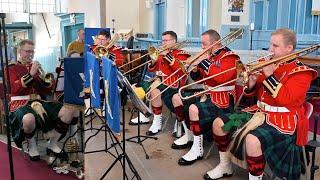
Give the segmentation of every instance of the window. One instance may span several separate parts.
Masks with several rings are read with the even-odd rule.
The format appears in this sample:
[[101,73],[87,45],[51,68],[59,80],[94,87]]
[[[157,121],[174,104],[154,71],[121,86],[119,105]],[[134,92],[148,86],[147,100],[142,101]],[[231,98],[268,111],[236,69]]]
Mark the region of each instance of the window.
[[29,10],[30,13],[43,12],[55,12],[55,0],[28,0],[30,1],[29,6],[30,9]]
[[207,28],[208,24],[208,0],[187,0],[187,27],[186,25],[187,31],[187,37],[199,37],[203,31],[204,32]]
[[0,12],[24,12],[23,6],[24,2],[24,0],[0,0]]
[[8,13],[13,12],[22,12],[27,13],[27,12],[31,13],[44,12],[57,12],[56,9],[57,5],[61,3],[60,0],[0,0],[0,12]]

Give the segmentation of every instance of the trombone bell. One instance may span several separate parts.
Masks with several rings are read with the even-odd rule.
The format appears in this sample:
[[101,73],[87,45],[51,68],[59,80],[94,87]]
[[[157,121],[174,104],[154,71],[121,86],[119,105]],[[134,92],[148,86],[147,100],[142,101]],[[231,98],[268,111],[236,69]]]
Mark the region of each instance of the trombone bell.
[[157,60],[159,55],[159,51],[153,46],[152,46],[148,48],[148,53],[150,58],[154,60]]

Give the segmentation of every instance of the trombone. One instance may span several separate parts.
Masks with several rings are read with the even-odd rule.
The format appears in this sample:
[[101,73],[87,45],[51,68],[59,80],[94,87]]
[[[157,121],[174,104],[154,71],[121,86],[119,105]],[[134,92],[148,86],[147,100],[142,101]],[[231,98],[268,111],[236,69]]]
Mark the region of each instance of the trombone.
[[169,45],[165,45],[158,47],[158,49],[153,46],[149,47],[148,49],[148,53],[141,56],[127,63],[120,66],[119,65],[119,69],[120,69],[134,62],[147,56],[150,56],[151,59],[129,70],[123,73],[123,75],[125,75],[147,64],[153,60],[156,60],[161,53],[167,50],[172,49],[180,49],[184,47],[187,42],[188,41],[181,41],[183,42],[179,42]]
[[[315,51],[319,48],[320,48],[320,44],[317,44],[293,53],[277,58],[266,61],[258,62],[262,58],[257,59],[259,60],[253,61],[257,63],[250,63],[246,65],[239,63],[238,62],[237,67],[232,68],[219,73],[200,80],[188,85],[184,86],[179,89],[179,96],[180,96],[182,100],[187,100],[195,97],[200,96],[208,92],[236,81],[239,79],[243,78],[242,80],[246,85],[248,82],[249,78],[248,78],[250,74],[263,68],[264,67],[274,63],[278,63],[279,64],[284,63],[302,56],[304,56]],[[191,85],[198,84],[212,78],[227,72],[235,69],[238,71],[237,74],[237,78],[234,79],[219,85],[212,87],[200,92],[194,94],[190,96],[182,96],[182,90],[187,88],[191,86]],[[270,54],[264,57],[262,59],[266,59],[273,55],[274,54]]]
[[[217,41],[199,53],[197,54],[189,60],[187,60],[186,65],[189,65],[189,69],[193,63],[202,56],[202,55],[210,50],[212,51],[214,50],[214,53],[218,51],[220,48],[214,49],[211,49],[215,46],[219,44],[223,44],[222,48],[226,47],[228,45],[235,40],[244,33],[244,32],[243,28],[239,28],[238,30],[230,32],[230,33],[221,39]],[[150,100],[151,101],[153,100],[162,94],[169,88],[179,81],[187,76],[193,69],[192,67],[191,69],[186,72],[184,70],[184,74],[181,76],[175,81],[168,86],[163,90],[161,91],[159,95],[156,96],[151,99],[147,99]],[[153,87],[146,95],[147,98],[148,98],[151,91],[155,89],[160,85],[162,84],[174,75],[178,73],[181,70],[179,69],[177,70],[167,77],[160,83]]]
[[111,48],[119,39],[120,38],[118,33],[116,33],[112,38],[107,46],[104,46],[98,45],[93,49],[93,53],[95,54],[97,59],[100,59],[104,56],[108,56],[109,54],[109,48]]

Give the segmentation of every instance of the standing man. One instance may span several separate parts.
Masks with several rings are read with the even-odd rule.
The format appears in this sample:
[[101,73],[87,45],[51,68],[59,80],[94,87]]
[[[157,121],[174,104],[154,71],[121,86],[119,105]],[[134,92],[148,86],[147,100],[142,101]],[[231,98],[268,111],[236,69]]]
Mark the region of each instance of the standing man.
[[[180,158],[178,165],[191,165],[197,160],[203,158],[203,134],[211,131],[212,121],[221,114],[231,112],[233,108],[235,97],[235,83],[230,83],[226,85],[212,90],[200,97],[194,99],[188,102],[183,102],[179,94],[175,94],[172,99],[175,112],[179,121],[182,122],[185,132],[183,136],[172,143],[172,149],[180,149],[190,147],[189,145],[193,144],[189,152]],[[236,63],[239,59],[239,56],[237,55],[228,48],[216,42],[220,40],[220,35],[214,30],[210,29],[203,33],[201,37],[202,49],[205,49],[216,43],[209,52],[205,54],[197,60],[199,62],[193,62],[198,66],[189,74],[193,80],[199,80],[214,75],[216,76],[204,82],[205,88],[206,89],[225,83],[236,78],[237,74],[237,70],[229,70],[236,67]],[[185,121],[190,119],[190,131],[187,127]],[[184,93],[184,95],[188,95],[191,93]],[[221,73],[219,76],[215,74]]]
[[85,34],[84,29],[81,28],[77,30],[77,39],[73,41],[70,43],[69,44],[67,50],[67,55],[69,58],[72,54],[76,53],[80,55],[81,56],[83,56],[84,50],[84,44]]
[[45,95],[52,92],[53,84],[52,82],[44,81],[43,75],[39,73],[41,66],[37,61],[32,61],[34,54],[34,43],[30,40],[22,40],[19,44],[18,50],[19,58],[17,63],[10,64],[8,68],[9,73],[11,90],[9,106],[10,112],[10,125],[13,139],[18,147],[22,147],[22,142],[26,139],[29,144],[29,150],[28,152],[30,159],[35,161],[40,159],[40,155],[36,145],[35,134],[36,130],[41,130],[48,135],[50,139],[48,143],[47,154],[60,155],[61,151],[60,147],[57,144],[58,139],[60,138],[61,134],[65,134],[73,118],[78,116],[77,112],[65,107],[61,104],[56,102],[43,101],[40,95]]
[[[248,88],[244,92],[247,97],[257,96],[258,100],[257,105],[249,109],[252,111],[262,112],[262,116],[258,116],[254,115],[255,119],[252,118],[249,122],[253,122],[262,121],[262,125],[253,130],[249,131],[249,134],[244,135],[243,141],[239,140],[240,135],[236,137],[239,148],[234,147],[229,150],[242,164],[246,164],[249,172],[249,180],[258,180],[262,179],[263,174],[266,162],[267,162],[273,173],[278,177],[292,180],[296,180],[300,179],[300,153],[301,147],[307,143],[308,124],[308,120],[305,115],[305,110],[303,104],[305,102],[306,94],[312,80],[318,76],[316,72],[295,59],[288,62],[273,64],[263,67],[261,73],[254,73],[249,76]],[[215,120],[213,124],[213,136],[217,144],[220,156],[220,163],[213,169],[204,175],[204,179],[216,179],[227,176],[231,176],[233,171],[229,153],[227,149],[231,141],[230,133],[225,132],[222,128],[224,124],[230,120],[230,117],[220,117]],[[295,50],[297,41],[295,33],[289,29],[284,28],[276,30],[272,33],[270,42],[269,51],[274,54],[273,58],[279,58],[290,54]]]
[[[153,88],[150,94],[151,98],[158,97],[151,101],[152,110],[154,115],[153,123],[146,134],[152,136],[156,134],[161,131],[162,125],[162,99],[166,105],[171,112],[173,112],[173,107],[171,99],[173,95],[177,93],[179,88],[185,84],[186,78],[184,78],[179,81],[176,80],[184,74],[180,67],[182,62],[186,60],[190,55],[186,52],[182,50],[177,49],[176,47],[172,47],[162,52],[156,59],[152,60],[147,69],[151,72],[155,72],[157,77],[159,81],[163,81],[165,79],[174,72],[178,71],[177,73],[169,78],[160,85],[155,89]],[[177,43],[177,34],[172,31],[166,31],[162,33],[162,42],[163,48],[173,45]],[[141,123],[145,123],[150,120],[141,113],[139,113]],[[130,124],[138,124],[138,118],[137,118],[131,120]],[[160,92],[166,88],[170,86],[164,93],[160,95]]]

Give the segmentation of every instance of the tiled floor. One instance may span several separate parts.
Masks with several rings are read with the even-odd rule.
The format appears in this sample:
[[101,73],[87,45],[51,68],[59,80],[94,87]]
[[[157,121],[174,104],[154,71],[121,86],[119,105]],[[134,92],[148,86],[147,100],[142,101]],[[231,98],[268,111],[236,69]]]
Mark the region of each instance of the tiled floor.
[[[145,180],[156,180],[160,179],[173,180],[192,180],[203,179],[203,175],[209,170],[216,166],[219,162],[218,153],[216,147],[213,148],[207,159],[201,160],[190,166],[186,166],[182,167],[177,164],[178,159],[189,150],[174,150],[170,147],[174,139],[171,134],[174,122],[173,123],[174,118],[167,114],[165,114],[163,129],[161,133],[157,136],[159,140],[148,139],[142,143],[151,159],[146,159],[145,155],[141,146],[135,143],[130,142],[126,142],[126,151],[132,163],[142,179]],[[85,154],[85,180],[98,180],[116,159],[106,152],[101,152],[97,153]],[[104,132],[100,132],[98,135],[89,140],[86,148],[86,152],[94,150],[105,149],[105,142]],[[122,179],[122,171],[121,164],[117,162],[104,179],[108,179],[115,180]],[[225,179],[236,180],[242,180],[247,179],[247,175],[246,171],[234,165],[235,169],[235,173],[233,177]],[[126,111],[126,127],[125,129],[127,138],[137,135],[137,126],[130,126],[127,124],[129,120],[129,113]],[[205,142],[204,147],[204,153],[207,154],[212,143]],[[141,126],[141,133],[143,136],[151,124]],[[126,162],[126,172],[130,180],[133,174]],[[101,121],[97,119],[93,122],[94,127],[100,127]],[[97,132],[88,130],[85,134],[86,139],[95,132]],[[320,164],[320,148],[317,152],[317,164]],[[109,148],[112,140],[108,136],[107,142]],[[320,174],[318,169],[315,179],[320,179]],[[5,135],[0,135],[0,140],[6,140]],[[115,150],[111,147],[110,152],[116,154]],[[169,120],[166,121],[166,117],[170,117]],[[88,124],[86,128],[90,127]],[[117,149],[121,152],[119,148]]]
[[[187,180],[202,179],[205,172],[213,168],[218,162],[218,151],[214,148],[210,153],[208,158],[197,162],[193,165],[184,167],[178,165],[178,159],[189,150],[175,150],[171,149],[171,145],[174,140],[171,134],[173,128],[174,120],[171,116],[166,114],[163,122],[164,124],[162,132],[157,136],[159,140],[148,139],[142,143],[151,159],[146,159],[145,155],[141,146],[135,143],[130,142],[126,142],[126,151],[134,166],[137,170],[142,179],[152,180],[165,179],[171,180],[183,179]],[[99,179],[111,164],[115,160],[111,156],[104,152],[100,153],[90,154],[85,154],[85,163],[86,179],[90,180]],[[97,149],[104,149],[104,133],[101,132],[88,143],[86,151]],[[121,165],[118,163],[104,179],[122,179],[122,170]],[[126,137],[131,137],[137,135],[137,126],[129,126],[128,123],[130,114],[126,112]],[[247,175],[243,169],[236,168],[235,176],[229,179],[239,180],[246,179]],[[141,125],[141,134],[144,136],[150,125]],[[205,143],[205,149],[204,153],[206,154],[212,143]],[[96,131],[87,131],[85,135],[87,138]],[[94,122],[94,127],[99,127],[99,122],[98,120]],[[128,174],[131,176],[132,174],[126,165]],[[165,120],[169,117],[168,121]]]

